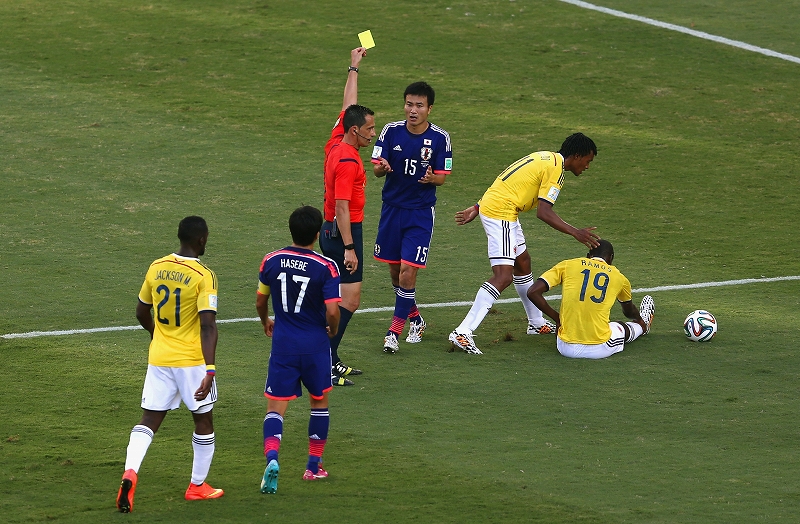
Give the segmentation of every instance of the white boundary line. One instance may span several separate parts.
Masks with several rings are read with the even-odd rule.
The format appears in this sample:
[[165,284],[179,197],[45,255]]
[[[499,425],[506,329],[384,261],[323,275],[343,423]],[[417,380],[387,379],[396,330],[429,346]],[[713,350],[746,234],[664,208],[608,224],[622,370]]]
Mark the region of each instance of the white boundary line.
[[597,11],[614,16],[628,19],[679,32],[700,38],[735,47],[769,56],[800,64],[800,58],[749,44],[743,42],[722,37],[699,31],[645,17],[639,16],[577,0],[559,0],[559,1],[577,6],[583,8]]
[[[761,283],[800,280],[800,275],[779,277],[746,279],[678,285],[660,286],[648,288],[633,289],[633,293],[648,293],[653,292],[728,286],[756,283]],[[37,331],[22,333],[12,333],[1,335],[1,339],[34,338],[38,337],[96,333],[101,332],[126,331],[142,329],[140,325],[133,326],[123,326],[53,331]],[[472,306],[472,301],[460,301],[456,302],[449,302],[425,304],[419,305],[420,308],[434,308]],[[356,314],[394,311],[394,306],[386,307],[368,308],[357,310]],[[216,321],[219,324],[260,321],[258,317],[248,318],[226,319]],[[520,302],[519,298],[497,299],[495,303],[509,303]],[[547,300],[561,300],[561,295],[548,295]]]

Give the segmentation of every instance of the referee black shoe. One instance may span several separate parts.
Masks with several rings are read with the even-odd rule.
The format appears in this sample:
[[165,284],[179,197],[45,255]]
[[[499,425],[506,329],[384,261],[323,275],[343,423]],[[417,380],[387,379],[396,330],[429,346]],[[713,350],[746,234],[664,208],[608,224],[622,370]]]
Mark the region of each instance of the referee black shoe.
[[341,361],[338,361],[332,368],[332,374],[340,376],[355,375],[360,375],[363,373],[362,370],[349,367]]
[[354,382],[342,376],[332,375],[331,379],[334,386],[353,386]]

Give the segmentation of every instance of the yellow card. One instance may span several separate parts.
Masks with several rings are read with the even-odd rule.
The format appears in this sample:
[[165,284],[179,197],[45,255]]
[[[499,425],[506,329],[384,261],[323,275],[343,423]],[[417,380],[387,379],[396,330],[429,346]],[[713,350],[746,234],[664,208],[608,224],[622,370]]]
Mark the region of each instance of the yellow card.
[[371,30],[367,30],[358,34],[360,40],[361,46],[365,48],[365,49],[369,49],[375,47],[375,43],[371,34]]

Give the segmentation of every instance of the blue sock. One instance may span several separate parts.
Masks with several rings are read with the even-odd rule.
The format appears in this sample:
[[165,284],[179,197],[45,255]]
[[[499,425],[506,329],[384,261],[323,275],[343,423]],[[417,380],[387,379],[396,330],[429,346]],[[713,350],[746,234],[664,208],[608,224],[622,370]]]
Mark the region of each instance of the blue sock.
[[395,288],[396,296],[396,300],[393,319],[387,335],[394,334],[399,338],[403,330],[411,309],[415,304],[415,288],[409,289],[399,288]]
[[282,437],[283,423],[283,417],[276,412],[268,412],[263,423],[264,451],[267,463],[273,460],[277,460]]
[[319,465],[327,439],[329,427],[329,412],[328,408],[316,409],[312,408],[310,416],[308,428],[309,440],[309,454],[307,468],[314,474],[318,473]]

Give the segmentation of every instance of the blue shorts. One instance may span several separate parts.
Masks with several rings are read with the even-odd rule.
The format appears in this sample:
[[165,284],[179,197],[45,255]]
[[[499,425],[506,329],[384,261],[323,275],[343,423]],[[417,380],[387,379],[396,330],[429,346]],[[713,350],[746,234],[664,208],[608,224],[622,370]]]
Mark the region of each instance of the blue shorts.
[[323,394],[333,389],[331,378],[331,369],[332,365],[330,352],[294,355],[281,355],[271,354],[269,360],[268,374],[266,382],[264,395],[269,399],[286,401],[302,396],[301,383],[305,386],[312,398],[318,400],[323,399]]
[[392,264],[404,263],[411,266],[421,268],[426,267],[434,227],[435,215],[435,208],[413,209],[404,209],[383,203],[373,255],[376,260]]
[[363,278],[364,257],[363,256],[363,230],[362,223],[350,223],[351,231],[355,248],[355,253],[358,259],[359,263],[356,271],[352,274],[344,266],[344,244],[340,234],[337,231],[337,236],[332,236],[333,232],[333,222],[325,221],[321,227],[319,243],[323,254],[336,262],[340,275],[340,283],[353,283],[362,282]]

